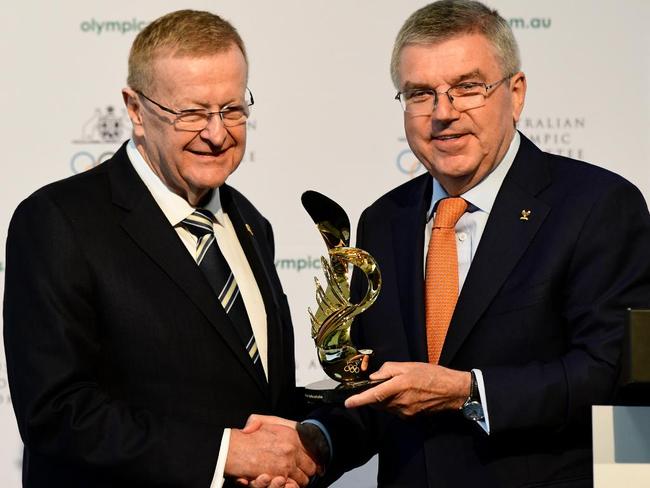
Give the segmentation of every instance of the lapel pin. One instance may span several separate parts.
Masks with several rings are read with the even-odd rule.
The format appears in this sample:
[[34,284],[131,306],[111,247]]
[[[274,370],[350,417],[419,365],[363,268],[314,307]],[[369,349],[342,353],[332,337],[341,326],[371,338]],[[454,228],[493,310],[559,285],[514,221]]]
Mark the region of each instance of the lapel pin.
[[522,210],[521,213],[520,220],[527,221],[529,220],[528,216],[529,217],[531,213],[531,210]]
[[252,230],[252,229],[248,223],[245,224],[246,229],[252,237],[253,235],[254,237],[254,234]]

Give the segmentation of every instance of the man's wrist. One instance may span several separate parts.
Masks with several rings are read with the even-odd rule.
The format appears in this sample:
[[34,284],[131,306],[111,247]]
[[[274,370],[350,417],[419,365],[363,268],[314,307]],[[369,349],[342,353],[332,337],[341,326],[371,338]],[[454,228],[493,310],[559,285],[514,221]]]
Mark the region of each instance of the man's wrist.
[[484,420],[484,412],[481,403],[481,399],[477,379],[474,371],[470,371],[470,384],[469,393],[461,408],[463,415],[469,420],[476,421],[480,421]]
[[316,462],[323,471],[329,462],[332,454],[331,441],[328,434],[320,422],[310,419],[297,423],[296,428],[301,441],[309,453],[314,457]]
[[453,403],[450,403],[450,407],[453,409],[462,409],[462,407],[471,393],[471,376],[470,372],[464,371],[454,371],[458,376],[456,391],[455,391]]

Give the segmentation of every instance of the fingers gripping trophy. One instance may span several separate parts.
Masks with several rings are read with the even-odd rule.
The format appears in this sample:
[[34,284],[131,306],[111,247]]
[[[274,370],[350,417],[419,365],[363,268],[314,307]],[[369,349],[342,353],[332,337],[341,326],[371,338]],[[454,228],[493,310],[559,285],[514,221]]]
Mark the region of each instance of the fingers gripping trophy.
[[[374,303],[381,289],[381,276],[379,268],[373,257],[363,250],[349,246],[350,238],[350,223],[346,212],[335,202],[322,194],[312,191],[307,191],[302,196],[302,204],[316,225],[327,246],[329,260],[321,256],[321,262],[327,284],[325,290],[315,277],[317,309],[314,313],[309,308],[309,315],[311,323],[311,334],[316,346],[319,361],[324,372],[332,379],[310,384],[305,389],[305,397],[312,402],[337,403],[342,402],[348,397],[377,383],[368,380],[368,364],[373,351],[369,349],[357,349],[351,339],[350,332],[354,317],[365,311]],[[359,268],[364,274],[367,280],[367,291],[359,303],[351,303],[350,298],[349,271],[350,266]]]

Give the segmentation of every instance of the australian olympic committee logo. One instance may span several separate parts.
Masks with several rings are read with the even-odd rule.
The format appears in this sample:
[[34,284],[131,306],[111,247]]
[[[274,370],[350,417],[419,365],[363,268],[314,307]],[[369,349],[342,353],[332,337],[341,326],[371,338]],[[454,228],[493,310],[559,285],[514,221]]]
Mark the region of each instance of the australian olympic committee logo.
[[547,114],[540,116],[531,115],[523,118],[519,124],[519,129],[538,146],[544,151],[559,155],[577,159],[584,159],[587,133],[587,116],[569,114],[553,115]]
[[105,111],[97,107],[92,115],[81,127],[81,136],[72,143],[79,144],[114,143],[121,141],[126,133],[126,129],[129,125],[129,120],[125,108],[118,114],[113,105],[107,105]]
[[[96,166],[111,157],[115,151],[114,145],[118,144],[128,136],[129,120],[126,110],[122,109],[118,112],[113,105],[108,105],[103,109],[98,107],[86,121],[81,125],[79,137],[71,142],[76,145],[83,145],[88,147],[75,152],[70,159],[70,168],[73,173],[77,174]],[[108,149],[96,150],[100,145],[109,145]]]

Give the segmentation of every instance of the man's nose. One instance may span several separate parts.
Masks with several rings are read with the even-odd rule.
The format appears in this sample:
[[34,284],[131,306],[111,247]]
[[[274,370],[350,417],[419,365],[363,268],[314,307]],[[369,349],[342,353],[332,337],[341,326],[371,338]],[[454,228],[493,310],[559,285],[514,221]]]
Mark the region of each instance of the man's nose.
[[201,132],[201,137],[210,140],[210,142],[216,146],[222,146],[226,139],[228,134],[228,132],[219,113],[214,113],[209,117],[207,125]]
[[450,97],[446,93],[438,96],[438,101],[432,113],[432,119],[441,122],[457,120],[460,116],[460,112],[454,107]]

